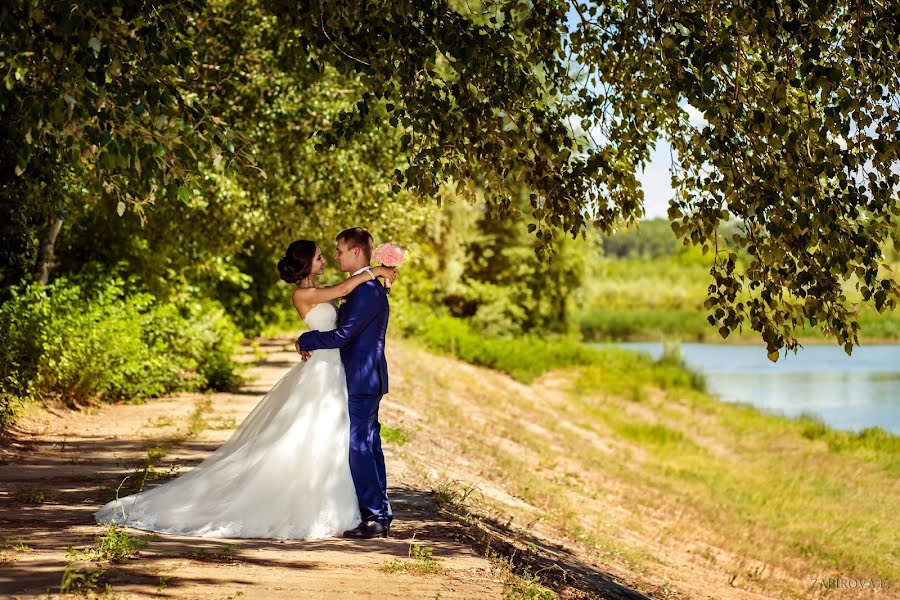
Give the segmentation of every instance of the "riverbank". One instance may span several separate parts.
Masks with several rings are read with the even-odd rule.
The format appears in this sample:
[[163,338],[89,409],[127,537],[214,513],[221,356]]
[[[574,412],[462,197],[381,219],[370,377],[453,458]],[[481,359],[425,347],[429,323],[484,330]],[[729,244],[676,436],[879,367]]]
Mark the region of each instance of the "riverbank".
[[[713,257],[703,254],[700,248],[683,246],[674,239],[668,221],[657,220],[642,223],[640,229],[626,232],[604,242],[607,255],[594,262],[592,276],[585,280],[581,299],[572,310],[572,322],[585,340],[590,342],[679,340],[686,342],[735,343],[758,343],[762,337],[746,323],[743,332],[735,330],[724,340],[706,318],[713,312],[704,308],[710,285],[715,283],[710,274]],[[871,303],[865,303],[852,280],[844,283],[844,291],[850,311],[858,311],[854,319],[860,325],[859,336],[862,345],[880,341],[900,342],[900,309],[879,313]],[[793,332],[801,343],[835,343],[823,335],[819,327],[806,326]],[[900,269],[900,257],[889,245],[883,250],[895,274]],[[738,272],[742,271],[748,257],[739,257]]]
[[896,435],[900,433],[900,344],[860,346],[849,357],[840,346],[832,345],[808,345],[794,352],[783,352],[776,363],[770,362],[762,345],[730,345],[688,342],[675,344],[655,342],[622,342],[613,346],[644,353],[657,360],[667,353],[677,354],[688,367],[702,375],[710,392],[724,401],[750,404],[770,413],[794,417],[805,416],[839,430],[856,431],[877,427]]
[[[774,416],[745,405],[724,403],[705,393],[692,376],[670,360],[657,364],[628,352],[609,349],[588,357],[571,350],[577,368],[561,368],[555,357],[566,355],[567,342],[557,342],[554,356],[534,340],[509,340],[503,345],[465,330],[425,339],[431,348],[500,368],[524,355],[536,366],[508,370],[531,385],[490,384],[482,369],[468,378],[459,369],[450,378],[434,380],[447,396],[462,395],[472,386],[481,399],[476,410],[462,406],[453,411],[443,399],[427,406],[428,412],[445,421],[447,429],[428,439],[453,439],[454,424],[465,423],[466,438],[443,449],[446,454],[478,466],[479,472],[532,508],[519,516],[523,523],[543,523],[595,562],[617,559],[631,571],[666,578],[686,590],[685,574],[699,568],[710,571],[701,585],[694,581],[691,595],[721,596],[711,591],[720,584],[770,596],[804,597],[816,591],[814,582],[839,577],[898,583],[900,556],[891,535],[900,525],[893,508],[900,500],[900,439],[877,428],[854,433],[833,430],[815,421]],[[500,513],[516,513],[516,503],[507,503]]]

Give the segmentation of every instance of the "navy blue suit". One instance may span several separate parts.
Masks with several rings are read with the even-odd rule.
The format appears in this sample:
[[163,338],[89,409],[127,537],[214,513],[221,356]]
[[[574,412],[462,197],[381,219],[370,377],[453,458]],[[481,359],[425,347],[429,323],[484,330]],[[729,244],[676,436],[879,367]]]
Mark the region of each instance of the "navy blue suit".
[[387,366],[384,354],[386,333],[389,315],[389,306],[385,290],[378,281],[369,281],[360,285],[346,297],[346,302],[339,308],[336,329],[332,331],[312,331],[302,334],[298,340],[300,349],[306,351],[339,348],[348,386],[350,426],[350,465],[363,521],[377,521],[388,526],[392,520],[392,513],[386,490],[386,473],[381,443],[378,413],[381,398],[388,390]]

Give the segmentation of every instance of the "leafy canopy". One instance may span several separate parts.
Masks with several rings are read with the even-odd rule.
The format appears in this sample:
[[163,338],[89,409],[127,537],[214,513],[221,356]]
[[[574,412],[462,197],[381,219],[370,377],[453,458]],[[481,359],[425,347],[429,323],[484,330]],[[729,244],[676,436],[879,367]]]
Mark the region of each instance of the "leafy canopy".
[[[851,284],[880,310],[893,309],[900,292],[881,254],[898,221],[898,139],[900,107],[897,54],[900,8],[897,4],[779,0],[772,3],[614,0],[610,2],[498,1],[191,1],[176,4],[19,1],[0,7],[0,57],[4,212],[29,227],[52,212],[53,198],[113,198],[118,211],[155,204],[185,202],[212,185],[206,175],[221,169],[255,206],[288,206],[280,198],[301,196],[308,206],[351,207],[321,176],[332,169],[324,159],[312,170],[303,159],[341,154],[375,166],[363,185],[381,176],[396,202],[433,198],[447,185],[489,207],[491,214],[518,214],[524,204],[540,255],[545,255],[560,232],[576,236],[592,226],[609,232],[642,216],[642,195],[635,174],[664,136],[676,152],[673,180],[679,192],[668,213],[676,235],[712,251],[708,317],[724,337],[746,324],[761,333],[774,360],[780,348],[797,346],[792,331],[805,321],[821,325],[850,351],[858,330],[844,288]],[[719,234],[720,225],[729,218],[739,225],[727,238]],[[688,104],[704,117],[701,125],[692,124],[685,109]]]

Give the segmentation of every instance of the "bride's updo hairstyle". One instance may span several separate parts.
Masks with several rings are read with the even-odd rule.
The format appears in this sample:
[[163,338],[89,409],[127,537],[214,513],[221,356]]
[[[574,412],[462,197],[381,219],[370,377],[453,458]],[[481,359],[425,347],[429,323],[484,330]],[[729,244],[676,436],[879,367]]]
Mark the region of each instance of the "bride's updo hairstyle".
[[284,257],[279,260],[277,266],[281,279],[288,283],[295,284],[309,276],[318,245],[314,241],[308,240],[295,240],[288,247]]

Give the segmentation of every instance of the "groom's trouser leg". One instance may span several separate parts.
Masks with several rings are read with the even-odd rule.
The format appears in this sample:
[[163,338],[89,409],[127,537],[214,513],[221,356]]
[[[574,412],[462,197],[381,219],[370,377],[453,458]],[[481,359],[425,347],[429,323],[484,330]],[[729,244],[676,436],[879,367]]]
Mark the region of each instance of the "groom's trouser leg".
[[386,471],[384,455],[382,451],[380,434],[381,426],[376,413],[376,430],[373,442],[373,452],[380,483],[382,488],[382,492],[384,503],[384,514],[386,514],[386,520],[389,525],[393,519],[392,511],[387,494],[386,475]]
[[381,395],[350,395],[348,404],[350,419],[350,447],[349,456],[351,472],[359,501],[361,516],[364,521],[377,521],[389,525],[391,518],[390,509],[386,493],[386,484],[383,455],[381,451],[378,417],[378,411]]

